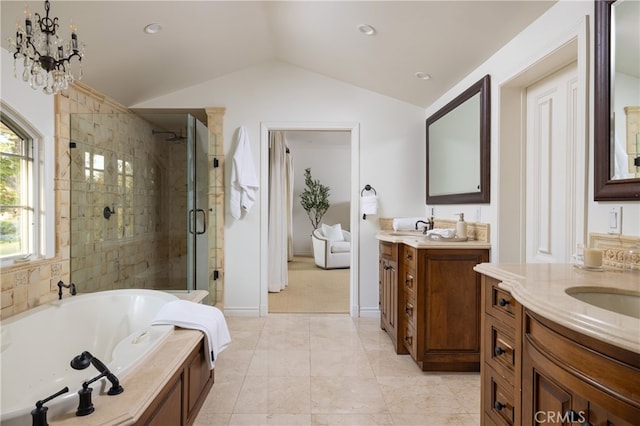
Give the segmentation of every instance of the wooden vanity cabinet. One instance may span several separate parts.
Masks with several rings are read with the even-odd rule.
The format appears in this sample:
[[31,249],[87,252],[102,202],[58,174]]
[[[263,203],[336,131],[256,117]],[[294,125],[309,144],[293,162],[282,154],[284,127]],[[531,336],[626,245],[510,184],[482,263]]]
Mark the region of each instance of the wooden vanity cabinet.
[[209,369],[209,365],[204,352],[204,340],[200,340],[198,344],[154,400],[135,425],[156,426],[173,425],[177,426],[192,425],[214,382],[214,371]]
[[413,257],[413,262],[403,261],[400,271],[405,278],[405,306],[402,310],[409,325],[405,329],[409,332],[414,331],[415,336],[405,337],[405,345],[423,371],[480,371],[480,340],[481,276],[472,269],[475,265],[488,261],[488,249],[417,249],[405,246],[405,257]]
[[556,324],[525,309],[523,327],[522,414],[527,423],[552,415],[568,424],[572,422],[581,424],[600,425],[638,425],[640,421],[640,355],[599,341]]
[[399,332],[399,323],[398,311],[401,301],[399,297],[398,278],[398,258],[399,244],[381,241],[379,243],[379,298],[380,320],[380,326],[391,337],[396,353],[406,353],[402,340],[403,334]]
[[481,386],[481,394],[482,424],[501,425],[520,425],[520,378],[521,374],[519,324],[522,319],[522,308],[508,291],[498,288],[499,281],[483,275],[481,279],[482,283],[482,325]]
[[481,388],[482,425],[580,424],[585,425],[639,425],[640,419],[640,355],[614,346],[563,327],[534,313],[516,302],[508,291],[499,288],[499,281],[487,276],[482,276],[483,300],[483,330]]

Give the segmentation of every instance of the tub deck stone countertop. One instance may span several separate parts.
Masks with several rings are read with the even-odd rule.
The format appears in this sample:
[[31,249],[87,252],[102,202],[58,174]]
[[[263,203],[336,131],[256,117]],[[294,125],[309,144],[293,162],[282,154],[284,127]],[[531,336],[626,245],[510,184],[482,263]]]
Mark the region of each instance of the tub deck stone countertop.
[[93,389],[92,401],[96,410],[90,415],[81,417],[75,416],[75,412],[59,415],[48,419],[48,423],[52,426],[60,425],[69,426],[104,425],[132,425],[138,420],[158,395],[187,357],[203,337],[202,331],[183,329],[175,329],[162,343],[143,359],[126,374],[119,378],[125,392],[115,396],[108,396],[100,387],[97,382],[92,385]]
[[640,294],[640,271],[635,271],[606,267],[599,271],[581,269],[572,264],[502,264],[482,263],[473,268],[478,272],[499,280],[501,288],[510,291],[513,297],[526,308],[560,325],[602,341],[640,354],[640,319],[603,309],[581,301],[567,294],[566,290],[575,287],[591,288],[598,292],[608,292],[635,295]]

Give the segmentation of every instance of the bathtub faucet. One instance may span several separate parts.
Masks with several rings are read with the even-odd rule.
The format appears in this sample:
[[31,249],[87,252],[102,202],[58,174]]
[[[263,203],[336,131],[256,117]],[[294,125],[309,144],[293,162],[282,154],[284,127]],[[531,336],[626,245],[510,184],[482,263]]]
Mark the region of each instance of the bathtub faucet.
[[73,369],[80,370],[87,368],[91,363],[101,374],[95,378],[86,382],[87,388],[90,383],[103,377],[106,377],[112,385],[108,392],[108,395],[118,395],[124,391],[123,387],[121,386],[117,377],[110,371],[106,365],[86,350],[79,355],[73,358],[70,365]]
[[69,387],[66,387],[52,395],[42,400],[36,401],[36,408],[31,411],[32,421],[32,426],[48,426],[47,415],[48,407],[44,406],[45,403],[60,395],[69,391]]
[[74,283],[72,283],[68,285],[66,285],[60,280],[57,284],[59,290],[58,292],[59,300],[61,300],[63,295],[62,288],[66,288],[70,289],[70,293],[72,296],[77,294],[76,287]]

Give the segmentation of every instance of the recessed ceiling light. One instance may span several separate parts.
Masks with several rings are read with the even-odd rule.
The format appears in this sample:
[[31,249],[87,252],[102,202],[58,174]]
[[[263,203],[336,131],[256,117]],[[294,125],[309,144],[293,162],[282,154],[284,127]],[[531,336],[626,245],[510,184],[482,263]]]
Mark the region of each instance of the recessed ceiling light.
[[415,75],[418,79],[424,80],[428,80],[432,77],[430,75],[424,72],[416,72]]
[[357,26],[357,28],[362,34],[367,36],[371,36],[375,35],[376,31],[374,27],[368,24],[361,24]]
[[162,29],[162,28],[161,24],[157,23],[153,23],[144,27],[144,32],[148,34],[155,34],[159,33]]

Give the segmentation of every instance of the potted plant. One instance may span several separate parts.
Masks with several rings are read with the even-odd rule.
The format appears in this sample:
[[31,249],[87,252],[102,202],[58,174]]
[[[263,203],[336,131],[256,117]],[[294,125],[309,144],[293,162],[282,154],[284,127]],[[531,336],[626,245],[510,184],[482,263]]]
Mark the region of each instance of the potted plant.
[[322,218],[330,206],[329,199],[328,201],[330,188],[327,186],[320,183],[319,180],[313,180],[311,173],[311,168],[305,168],[305,189],[300,195],[300,202],[303,208],[306,212],[314,229],[317,229],[321,222]]

